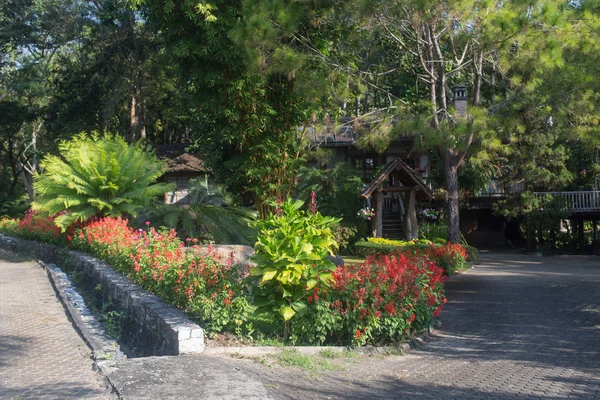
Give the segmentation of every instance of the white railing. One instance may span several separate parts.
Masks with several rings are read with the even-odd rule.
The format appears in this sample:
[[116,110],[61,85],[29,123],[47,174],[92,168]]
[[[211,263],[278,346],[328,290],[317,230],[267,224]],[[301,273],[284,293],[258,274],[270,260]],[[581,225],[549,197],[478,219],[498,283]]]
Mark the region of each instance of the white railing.
[[535,192],[536,197],[542,197],[547,195],[551,195],[554,197],[561,197],[566,201],[566,205],[569,211],[574,212],[600,212],[600,191],[574,191],[570,192]]

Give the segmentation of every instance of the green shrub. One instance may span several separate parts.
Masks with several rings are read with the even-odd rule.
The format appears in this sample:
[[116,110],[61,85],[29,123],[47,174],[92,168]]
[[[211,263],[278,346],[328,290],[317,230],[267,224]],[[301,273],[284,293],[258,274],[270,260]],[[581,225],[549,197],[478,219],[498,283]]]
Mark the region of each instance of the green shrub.
[[359,238],[358,233],[358,227],[355,225],[346,224],[342,222],[334,225],[331,229],[335,240],[339,247],[339,252],[343,254],[348,252]]
[[445,244],[448,240],[448,229],[447,225],[438,223],[425,222],[420,225],[419,230],[419,239],[425,239],[433,241],[437,239],[443,239]]
[[63,212],[54,221],[64,232],[72,223],[85,221],[92,217],[110,216],[117,217],[126,214],[134,216],[155,197],[173,189],[175,185],[168,185],[164,183],[153,183],[166,171],[166,164],[160,161],[151,153],[145,151],[141,144],[129,146],[121,137],[108,135],[103,137],[95,135],[91,137],[82,134],[69,141],[64,141],[59,144],[60,157],[53,155],[46,155],[41,163],[44,172],[35,176],[35,185],[37,200],[32,205],[34,209],[47,211],[51,216]]
[[468,245],[462,245],[465,249],[466,253],[466,260],[474,264],[478,264],[480,263],[479,254],[479,250],[476,248],[472,246]]
[[261,311],[271,312],[281,316],[284,322],[284,340],[289,332],[289,320],[298,312],[302,312],[306,307],[307,292],[317,285],[327,286],[332,279],[331,272],[335,270],[335,265],[325,257],[333,254],[337,247],[331,228],[339,219],[323,216],[318,212],[311,213],[300,209],[304,202],[288,200],[272,215],[255,223],[258,233],[253,260],[257,265],[251,268],[251,275],[260,278],[254,301]]
[[417,241],[415,242],[397,241],[379,238],[374,241],[371,237],[368,241],[359,241],[354,246],[356,254],[363,256],[387,254],[402,249],[425,249],[430,246],[431,242],[427,241]]

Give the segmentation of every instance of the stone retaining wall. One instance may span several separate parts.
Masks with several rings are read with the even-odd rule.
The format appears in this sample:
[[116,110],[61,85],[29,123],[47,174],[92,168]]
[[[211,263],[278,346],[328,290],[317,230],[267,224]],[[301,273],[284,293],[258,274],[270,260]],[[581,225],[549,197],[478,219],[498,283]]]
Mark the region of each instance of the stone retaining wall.
[[122,341],[135,350],[137,354],[145,356],[160,355],[198,354],[204,350],[204,336],[203,329],[191,321],[185,314],[144,289],[113,269],[110,265],[84,253],[63,249],[59,247],[26,240],[9,237],[0,234],[0,247],[23,254],[32,255],[45,262],[62,265],[80,273],[84,284],[89,289],[99,288],[103,302],[111,302],[115,309],[124,313],[126,317],[121,321]]

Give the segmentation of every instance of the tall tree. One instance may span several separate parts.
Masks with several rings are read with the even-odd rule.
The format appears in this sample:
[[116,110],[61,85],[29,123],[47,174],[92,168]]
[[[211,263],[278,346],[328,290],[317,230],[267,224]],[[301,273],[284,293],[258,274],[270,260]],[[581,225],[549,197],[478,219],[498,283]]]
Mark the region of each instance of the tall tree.
[[[204,149],[214,170],[239,192],[251,195],[260,213],[264,215],[269,212],[269,201],[286,196],[289,192],[309,132],[307,128],[319,110],[318,101],[323,92],[315,91],[326,80],[306,65],[306,61],[289,45],[302,22],[309,22],[308,5],[295,2],[265,3],[250,1],[216,1],[209,3],[199,3],[188,0],[173,2],[162,0],[145,0],[137,2],[149,21],[158,25],[165,36],[170,53],[179,67],[196,123],[196,147]],[[283,33],[278,41],[274,39],[275,31]]]
[[[459,191],[458,172],[470,155],[476,153],[479,159],[490,160],[490,150],[500,150],[501,138],[507,139],[515,133],[514,126],[495,126],[493,130],[494,117],[526,93],[533,91],[544,81],[544,74],[564,64],[563,48],[574,45],[569,35],[572,31],[572,11],[568,2],[544,1],[527,2],[473,1],[446,1],[432,0],[420,2],[395,0],[383,2],[369,1],[365,3],[366,14],[398,47],[411,56],[414,61],[410,72],[427,87],[428,100],[400,108],[399,118],[403,120],[396,131],[404,134],[417,132],[425,143],[438,149],[443,160],[449,239],[454,242],[460,241],[459,218]],[[451,93],[451,86],[463,83],[469,91],[469,107],[453,107],[452,99],[459,100],[463,93]]]

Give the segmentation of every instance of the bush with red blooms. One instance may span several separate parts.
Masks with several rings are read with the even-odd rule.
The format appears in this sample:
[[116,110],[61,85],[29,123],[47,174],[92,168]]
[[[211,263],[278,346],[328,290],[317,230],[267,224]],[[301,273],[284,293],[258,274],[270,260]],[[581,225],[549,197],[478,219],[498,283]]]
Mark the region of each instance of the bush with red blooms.
[[106,217],[90,223],[82,229],[77,231],[71,239],[72,247],[84,251],[104,260],[134,281],[200,321],[209,333],[230,329],[241,335],[250,307],[246,297],[243,292],[244,287],[242,283],[248,272],[239,266],[233,267],[230,259],[223,262],[210,251],[202,256],[198,246],[187,247],[178,239],[174,230],[156,230],[150,226],[147,230],[134,230],[127,225],[128,220]]
[[398,252],[393,254],[369,257],[364,263],[339,267],[334,273],[334,283],[330,288],[324,289],[315,288],[308,298],[308,308],[292,325],[292,340],[301,343],[321,344],[326,343],[358,346],[368,344],[380,345],[397,343],[408,338],[412,333],[422,331],[429,327],[445,302],[443,283],[445,278],[442,268],[439,267],[422,252],[407,254]]
[[4,218],[0,220],[0,233],[10,236],[47,243],[58,245],[66,245],[65,237],[61,232],[60,228],[57,227],[54,222],[54,217],[50,217],[45,213],[36,211],[28,210],[22,219],[14,219]]
[[[448,244],[423,248],[399,249],[389,254],[369,256],[363,264],[340,266],[332,273],[333,279],[329,286],[320,285],[304,288],[306,307],[294,317],[291,329],[290,342],[300,344],[338,344],[358,346],[368,344],[380,345],[397,343],[429,327],[445,301],[443,285],[445,273],[452,273],[466,257],[464,247]],[[210,334],[226,329],[238,333],[249,333],[253,328],[246,321],[251,308],[246,288],[251,284],[247,271],[226,260],[220,260],[213,254],[201,255],[198,246],[186,247],[173,230],[157,230],[149,226],[145,229],[135,230],[127,226],[127,220],[119,218],[105,218],[89,221],[77,230],[61,234],[51,218],[29,212],[23,220],[0,220],[0,231],[8,235],[57,244],[68,242],[73,248],[89,253],[109,263],[117,270],[200,321]]]

